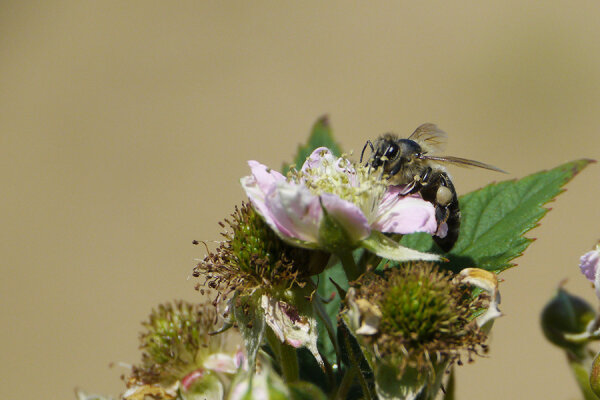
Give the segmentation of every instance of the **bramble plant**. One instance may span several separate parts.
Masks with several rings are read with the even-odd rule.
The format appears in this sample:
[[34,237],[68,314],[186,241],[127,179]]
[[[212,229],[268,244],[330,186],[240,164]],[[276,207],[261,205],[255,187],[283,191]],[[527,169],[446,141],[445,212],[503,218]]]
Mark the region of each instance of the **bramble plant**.
[[[240,180],[249,200],[236,207],[231,217],[222,224],[224,241],[200,261],[193,270],[198,290],[213,301],[197,305],[180,302],[160,306],[151,315],[140,337],[143,354],[141,363],[132,367],[122,400],[163,399],[415,399],[454,398],[454,368],[487,352],[487,339],[495,319],[501,316],[497,274],[509,268],[533,240],[523,236],[537,225],[548,210],[543,206],[563,191],[562,187],[592,161],[578,160],[516,180],[494,183],[459,198],[462,220],[458,239],[452,250],[445,254],[431,237],[445,235],[436,218],[436,207],[416,193],[408,195],[366,166],[349,159],[334,140],[326,117],[315,123],[307,145],[300,147],[293,165],[279,172],[256,161],[249,161],[250,174]],[[600,336],[593,308],[561,291],[542,317],[546,335],[554,343],[564,348],[585,374],[593,366],[586,343]],[[587,380],[586,400],[600,384],[592,372],[592,388]],[[78,391],[78,400],[109,399]],[[586,276],[598,280],[597,267],[586,267]]]

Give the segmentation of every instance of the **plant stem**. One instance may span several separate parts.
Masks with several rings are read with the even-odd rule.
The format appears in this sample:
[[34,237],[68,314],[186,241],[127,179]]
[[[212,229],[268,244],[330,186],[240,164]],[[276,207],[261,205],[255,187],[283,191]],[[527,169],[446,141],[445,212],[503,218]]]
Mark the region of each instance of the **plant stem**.
[[280,362],[282,369],[283,376],[286,382],[291,383],[299,380],[299,368],[297,356],[296,349],[289,345],[285,343],[280,343]]
[[363,271],[360,270],[355,262],[353,257],[352,252],[348,251],[347,252],[343,252],[337,255],[340,259],[347,278],[349,282],[356,280],[360,276]]
[[583,395],[585,400],[593,400],[598,398],[592,391],[589,380],[589,371],[591,364],[589,361],[576,359],[568,353],[567,354],[568,361],[570,367],[574,374],[579,387]]
[[276,336],[270,328],[267,328],[267,340],[275,355],[279,363],[285,382],[289,383],[294,382],[299,380],[299,368],[296,349],[286,343],[282,343]]
[[347,398],[348,394],[356,375],[357,369],[353,366],[346,370],[338,388],[335,398],[342,400]]

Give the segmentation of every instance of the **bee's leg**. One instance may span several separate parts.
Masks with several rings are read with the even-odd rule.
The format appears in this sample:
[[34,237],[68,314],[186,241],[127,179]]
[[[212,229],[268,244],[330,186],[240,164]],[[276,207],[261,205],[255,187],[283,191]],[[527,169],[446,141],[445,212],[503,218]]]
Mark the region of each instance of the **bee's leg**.
[[414,175],[413,181],[408,184],[403,190],[402,195],[406,195],[413,194],[418,192],[425,186],[429,184],[429,180],[432,172],[432,167],[427,167],[422,175]]
[[424,172],[419,178],[423,185],[427,185],[429,182],[430,177],[432,174],[432,169],[431,167],[427,167]]
[[438,231],[437,229],[436,235],[438,235],[442,233],[442,227],[444,223],[447,223],[450,213],[450,212],[447,206],[436,205],[435,210],[435,215],[438,226]]
[[399,194],[399,195],[404,196],[417,192],[420,188],[420,184],[417,180],[413,180],[413,181],[406,185]]
[[442,228],[447,228],[443,238],[434,235],[434,239],[440,248],[446,252],[450,251],[458,239],[460,224],[460,212],[457,195],[453,185],[446,173],[441,173],[439,177],[439,185],[435,195],[436,215],[436,219],[438,223],[438,231],[436,234],[443,234]]

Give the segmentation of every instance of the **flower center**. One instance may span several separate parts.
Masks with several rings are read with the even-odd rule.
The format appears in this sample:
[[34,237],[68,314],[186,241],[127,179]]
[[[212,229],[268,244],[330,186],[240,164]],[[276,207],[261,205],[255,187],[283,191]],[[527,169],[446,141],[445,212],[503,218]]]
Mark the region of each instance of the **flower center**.
[[484,342],[487,336],[473,322],[476,312],[483,307],[483,299],[473,298],[467,286],[455,284],[451,274],[430,263],[409,263],[386,271],[382,274],[363,278],[358,298],[366,299],[378,307],[382,315],[378,335],[368,339],[375,341],[379,354],[393,364],[402,365],[408,364],[426,370],[432,359],[444,356],[447,360],[460,359],[461,354],[475,355],[486,349]]
[[337,158],[325,151],[321,155],[318,165],[293,172],[289,178],[294,182],[303,184],[313,193],[317,195],[325,193],[330,193],[359,207],[369,222],[373,220],[378,207],[387,189],[387,182],[367,167],[350,161],[344,156]]

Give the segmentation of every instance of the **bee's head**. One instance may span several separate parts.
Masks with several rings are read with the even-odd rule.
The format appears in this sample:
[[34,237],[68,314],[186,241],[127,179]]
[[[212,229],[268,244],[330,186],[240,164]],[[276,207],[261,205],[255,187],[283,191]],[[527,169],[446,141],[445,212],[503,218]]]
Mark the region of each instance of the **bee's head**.
[[418,143],[412,140],[406,139],[400,139],[390,134],[386,134],[375,142],[374,153],[369,161],[369,165],[375,169],[382,167],[387,174],[393,171],[392,175],[396,173],[403,166],[411,163],[420,157],[422,150]]

